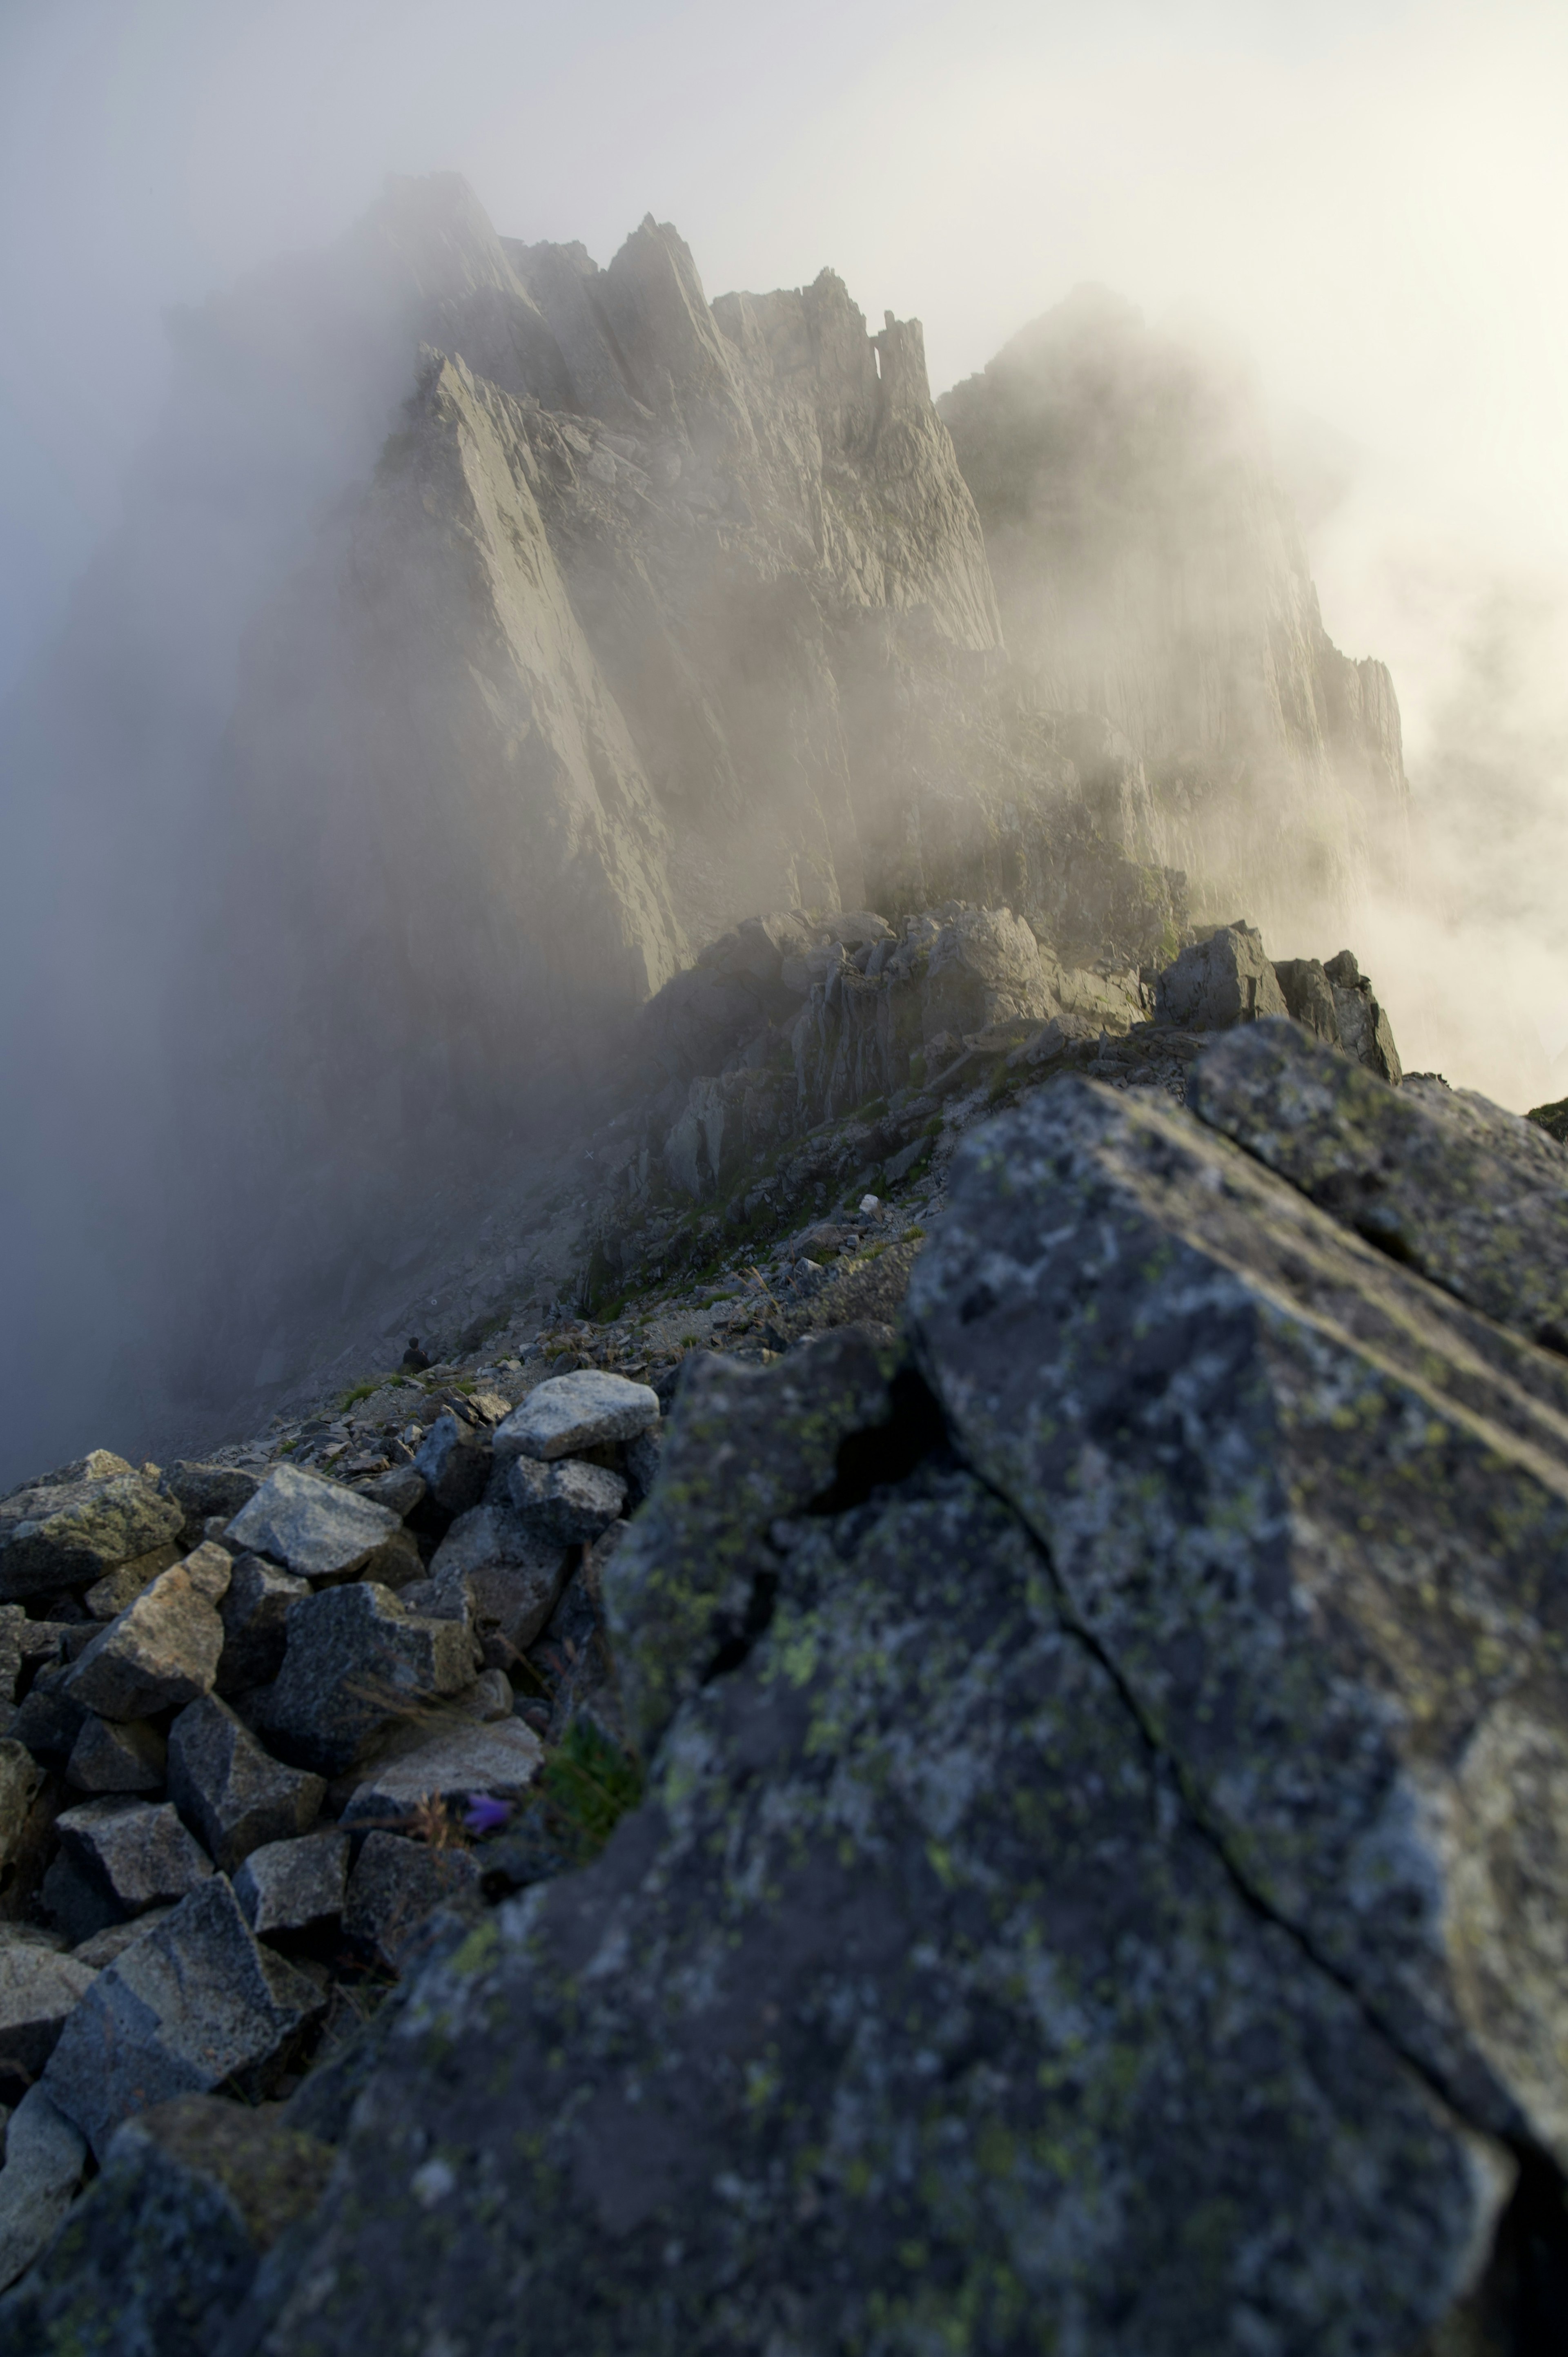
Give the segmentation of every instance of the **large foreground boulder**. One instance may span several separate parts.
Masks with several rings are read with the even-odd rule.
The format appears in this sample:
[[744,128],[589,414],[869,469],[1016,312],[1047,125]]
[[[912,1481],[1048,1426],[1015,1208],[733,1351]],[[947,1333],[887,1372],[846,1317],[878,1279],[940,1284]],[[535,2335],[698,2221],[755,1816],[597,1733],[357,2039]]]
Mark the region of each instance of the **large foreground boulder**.
[[699,1361],[673,1422],[666,1475],[604,1574],[621,1669],[654,1756],[650,1799],[594,1867],[513,1900],[423,1975],[365,2090],[311,2241],[248,2328],[264,2352],[351,2352],[511,2345],[524,2285],[531,2351],[637,2352],[1070,2349],[1128,2357],[1408,2353],[1481,2268],[1514,2169],[1505,2146],[1477,2132],[1305,1943],[1255,1903],[1110,1667],[1064,1615],[1045,1555],[1026,1521],[944,1450],[905,1379],[889,1390],[858,1337],[840,1333],[762,1372]]

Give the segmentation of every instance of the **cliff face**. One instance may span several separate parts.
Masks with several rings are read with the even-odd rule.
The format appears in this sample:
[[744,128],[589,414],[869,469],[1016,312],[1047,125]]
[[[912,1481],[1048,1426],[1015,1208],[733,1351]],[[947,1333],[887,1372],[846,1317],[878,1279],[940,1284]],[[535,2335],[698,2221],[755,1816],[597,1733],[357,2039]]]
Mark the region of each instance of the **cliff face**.
[[1398,706],[1385,666],[1347,659],[1326,636],[1294,511],[1275,479],[1252,385],[1236,366],[1146,329],[1135,311],[1099,289],[1084,288],[1013,339],[981,374],[956,387],[940,404],[982,516],[1011,651],[1046,706],[1105,713],[1146,764],[1166,856],[1191,871],[1206,908],[1225,916],[1235,902],[1274,918],[1334,909],[1402,837],[1406,804]]

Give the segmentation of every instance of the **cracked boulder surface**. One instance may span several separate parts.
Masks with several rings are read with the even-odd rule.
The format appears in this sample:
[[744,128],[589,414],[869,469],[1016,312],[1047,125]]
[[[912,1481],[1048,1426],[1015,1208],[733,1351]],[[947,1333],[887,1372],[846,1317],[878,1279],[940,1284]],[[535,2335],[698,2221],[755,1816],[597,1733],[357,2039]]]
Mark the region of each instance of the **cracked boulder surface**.
[[975,1138],[958,1159],[949,1219],[913,1275],[910,1303],[923,1363],[965,1457],[1047,1548],[1069,1616],[1092,1641],[1249,1894],[1324,1960],[1402,2050],[1476,2123],[1568,2160],[1568,1376],[1561,1359],[1501,1329],[1360,1240],[1225,1139],[1164,1108],[1065,1079]]

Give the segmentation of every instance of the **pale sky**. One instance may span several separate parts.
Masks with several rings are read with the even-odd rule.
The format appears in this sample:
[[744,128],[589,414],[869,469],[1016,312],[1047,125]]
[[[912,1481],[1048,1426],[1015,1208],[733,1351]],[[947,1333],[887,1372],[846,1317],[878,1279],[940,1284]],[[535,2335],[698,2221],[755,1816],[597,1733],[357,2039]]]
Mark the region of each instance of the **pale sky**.
[[[1362,454],[1355,490],[1312,547],[1328,630],[1349,653],[1384,655],[1400,688],[1416,788],[1438,794],[1461,707],[1476,722],[1477,639],[1487,613],[1530,614],[1510,639],[1507,767],[1535,778],[1527,932],[1544,941],[1560,892],[1544,867],[1568,846],[1568,802],[1555,752],[1568,744],[1562,583],[1568,581],[1568,7],[1513,0],[1482,8],[1369,0],[1241,5],[1235,0],[954,5],[948,0],[806,0],[790,8],[604,0],[591,9],[502,0],[0,0],[0,688],[46,636],[88,551],[114,517],[121,467],[148,428],[164,376],[162,314],[285,247],[320,242],[365,209],[386,171],[462,170],[504,232],[583,240],[602,262],[646,210],[678,224],[709,289],[800,284],[831,263],[869,315],[919,316],[937,389],[982,365],[1002,341],[1083,278],[1107,283],[1155,316],[1197,310],[1252,352],[1272,399],[1329,422]],[[1552,952],[1516,985],[1568,1037],[1568,971]],[[1509,899],[1520,868],[1482,828],[1477,856],[1499,870],[1476,885],[1477,916]]]

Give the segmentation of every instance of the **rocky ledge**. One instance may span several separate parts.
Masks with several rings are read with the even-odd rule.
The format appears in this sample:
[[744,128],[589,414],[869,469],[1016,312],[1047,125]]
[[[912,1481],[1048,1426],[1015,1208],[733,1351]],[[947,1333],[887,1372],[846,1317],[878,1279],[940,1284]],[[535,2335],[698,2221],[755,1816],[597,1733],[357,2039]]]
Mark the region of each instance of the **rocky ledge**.
[[[1568,1152],[1541,1129],[1399,1064],[1355,963],[1280,970],[1235,927],[1167,968],[1147,1017],[1116,1036],[1038,1020],[959,1039],[923,1158],[781,1241],[699,1318],[690,1274],[605,1327],[565,1321],[483,1367],[424,1369],[259,1452],[140,1471],[100,1451],[0,1505],[0,1644],[14,1698],[5,1742],[1,2056],[15,2100],[0,2186],[0,2349],[221,2353],[538,2351],[929,2351],[1470,2357],[1560,2347],[1568,2287]],[[822,1132],[847,1168],[866,1122]]]

